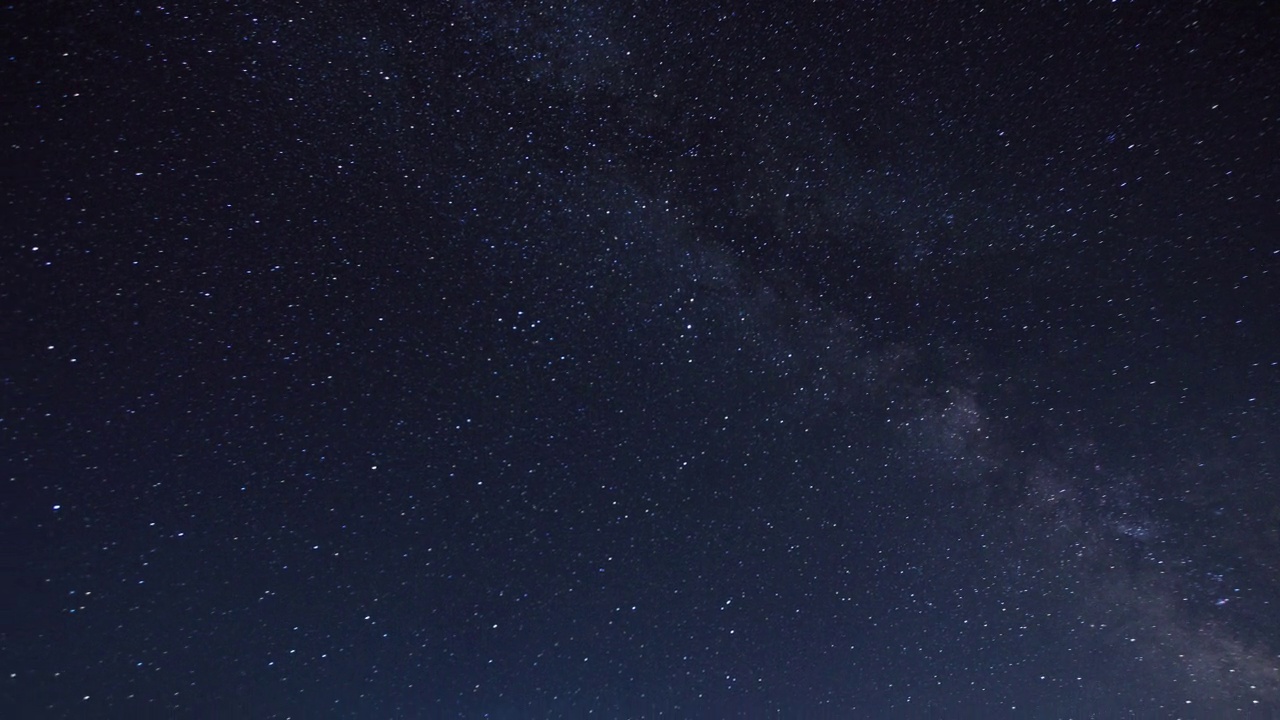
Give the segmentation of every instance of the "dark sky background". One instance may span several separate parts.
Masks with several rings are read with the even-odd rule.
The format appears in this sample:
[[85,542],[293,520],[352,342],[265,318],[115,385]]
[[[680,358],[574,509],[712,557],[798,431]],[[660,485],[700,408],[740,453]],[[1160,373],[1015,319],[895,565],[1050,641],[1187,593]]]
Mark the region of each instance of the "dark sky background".
[[2,505],[5,543],[1,704],[11,718],[1209,718],[1280,718],[1280,17],[1274,2],[807,3],[333,2],[24,3],[3,7]]

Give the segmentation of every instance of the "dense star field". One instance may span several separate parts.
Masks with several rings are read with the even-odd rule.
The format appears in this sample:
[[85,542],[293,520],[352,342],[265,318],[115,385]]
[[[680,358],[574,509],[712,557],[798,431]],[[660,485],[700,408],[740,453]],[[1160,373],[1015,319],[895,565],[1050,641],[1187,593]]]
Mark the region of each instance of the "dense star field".
[[235,2],[139,4],[97,2],[23,3],[4,7],[1,448],[6,546],[1,713],[8,718],[1280,718],[1280,13],[1271,2],[496,2]]

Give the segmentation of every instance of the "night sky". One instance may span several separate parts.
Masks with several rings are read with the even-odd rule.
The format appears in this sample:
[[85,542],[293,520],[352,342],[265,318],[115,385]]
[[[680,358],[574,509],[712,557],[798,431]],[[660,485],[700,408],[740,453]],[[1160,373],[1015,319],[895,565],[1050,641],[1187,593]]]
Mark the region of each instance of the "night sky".
[[147,5],[69,0],[3,8],[0,479],[4,544],[1,714],[7,718],[1276,718],[1280,713],[1280,10],[1265,2],[541,2],[179,2]]

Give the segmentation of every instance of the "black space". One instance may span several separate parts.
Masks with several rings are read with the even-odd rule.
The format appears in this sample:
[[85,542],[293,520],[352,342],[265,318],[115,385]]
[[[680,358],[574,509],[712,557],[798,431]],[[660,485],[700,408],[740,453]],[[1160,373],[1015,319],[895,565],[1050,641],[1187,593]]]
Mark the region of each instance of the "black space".
[[96,0],[4,6],[0,418],[5,536],[2,715],[17,718],[1280,718],[1280,12],[1268,2],[805,3],[545,2],[112,4]]

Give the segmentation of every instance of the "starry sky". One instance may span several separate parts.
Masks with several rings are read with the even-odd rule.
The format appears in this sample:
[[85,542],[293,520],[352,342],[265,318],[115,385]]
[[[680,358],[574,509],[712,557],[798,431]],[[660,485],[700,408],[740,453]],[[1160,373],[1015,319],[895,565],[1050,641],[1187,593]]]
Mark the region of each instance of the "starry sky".
[[584,2],[508,1],[121,4],[89,0],[4,6],[0,418],[5,540],[2,703],[9,718],[1168,718],[1280,718],[1280,134],[1280,12],[1269,2]]

